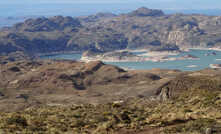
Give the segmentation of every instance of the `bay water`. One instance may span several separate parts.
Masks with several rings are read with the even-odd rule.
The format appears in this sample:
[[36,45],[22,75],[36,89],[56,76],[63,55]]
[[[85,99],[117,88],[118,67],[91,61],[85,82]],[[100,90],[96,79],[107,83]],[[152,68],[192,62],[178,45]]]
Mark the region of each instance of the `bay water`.
[[[188,60],[177,60],[173,61],[155,62],[150,61],[138,62],[106,62],[106,64],[110,64],[125,68],[140,70],[147,69],[159,68],[162,69],[176,69],[184,71],[193,71],[209,68],[210,64],[221,64],[221,51],[209,50],[200,50],[192,49],[194,50],[189,50],[191,51],[181,53],[175,56],[169,56],[172,57],[180,57],[186,55],[192,55],[197,57],[200,59]],[[57,54],[55,55],[41,56],[42,59],[56,59],[75,60],[80,60],[81,56],[81,54]],[[215,54],[215,55],[213,54],[214,52]]]

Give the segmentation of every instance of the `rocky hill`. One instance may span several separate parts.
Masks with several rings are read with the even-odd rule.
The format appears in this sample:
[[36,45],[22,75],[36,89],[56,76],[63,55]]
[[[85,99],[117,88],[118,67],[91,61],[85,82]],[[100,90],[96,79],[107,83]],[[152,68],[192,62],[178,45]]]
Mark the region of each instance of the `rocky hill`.
[[155,74],[148,72],[126,71],[120,68],[110,65],[105,65],[104,63],[95,61],[87,63],[71,61],[17,61],[15,62],[9,62],[4,64],[0,64],[0,94],[1,92],[0,101],[0,111],[17,110],[32,106],[45,105],[61,105],[82,104],[86,103],[96,104],[115,101],[125,98],[136,96],[149,96],[154,95],[154,90],[167,81],[167,79],[162,79],[160,75]]
[[0,133],[86,133],[91,134],[95,133],[132,134],[142,134],[146,133],[155,134],[187,134],[217,134],[221,133],[221,76],[221,70],[217,69],[207,69],[195,72],[181,72],[177,70],[160,70],[160,69],[133,71],[127,71],[111,65],[107,65],[99,61],[86,63],[73,61],[37,61],[26,60],[5,63],[0,65]]
[[221,17],[217,16],[209,16],[193,14],[193,15],[176,14],[170,15],[165,15],[162,11],[143,7],[127,14],[116,15],[109,13],[101,13],[85,17],[80,17],[76,18],[57,16],[49,18],[45,18],[29,19],[22,23],[19,23],[10,28],[2,29],[0,33],[0,54],[5,53],[9,53],[17,51],[21,51],[33,55],[41,53],[72,51],[85,51],[87,50],[100,51],[104,52],[128,48],[133,49],[145,48],[157,50],[159,49],[168,48],[172,50],[176,50],[180,48],[199,47],[220,47],[221,37],[221,32],[220,28],[221,22]]

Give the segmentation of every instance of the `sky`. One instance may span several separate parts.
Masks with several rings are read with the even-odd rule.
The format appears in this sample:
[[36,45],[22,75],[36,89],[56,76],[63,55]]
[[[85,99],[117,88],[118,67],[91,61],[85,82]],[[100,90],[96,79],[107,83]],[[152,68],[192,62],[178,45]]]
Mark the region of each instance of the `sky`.
[[[197,13],[211,15],[221,15],[221,0],[0,0],[0,17],[9,17],[14,16],[12,17],[35,16],[53,16],[57,15],[70,16],[85,16],[93,14],[100,12],[109,12],[117,14],[130,12],[140,7],[145,7],[153,9],[162,9],[165,13],[169,14],[174,13],[188,13],[186,14]],[[218,10],[212,10],[216,8]]]
[[145,6],[152,6],[149,8],[153,8],[174,9],[221,9],[221,0],[0,0],[0,5],[3,4],[30,4],[49,3],[66,3],[75,4],[79,3],[92,4],[97,4],[101,3],[103,4],[108,3],[106,4],[112,3],[126,4],[131,3],[142,4]]

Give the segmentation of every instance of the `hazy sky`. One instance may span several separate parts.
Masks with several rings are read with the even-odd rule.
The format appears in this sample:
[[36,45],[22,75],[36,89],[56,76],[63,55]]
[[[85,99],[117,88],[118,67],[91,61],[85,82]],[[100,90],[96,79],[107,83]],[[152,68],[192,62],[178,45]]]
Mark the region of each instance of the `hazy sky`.
[[217,8],[221,9],[221,0],[0,0],[0,5],[3,4],[15,3],[24,4],[43,3],[73,3],[71,4],[78,3],[143,3],[143,5],[152,8],[166,8],[190,9],[212,9]]

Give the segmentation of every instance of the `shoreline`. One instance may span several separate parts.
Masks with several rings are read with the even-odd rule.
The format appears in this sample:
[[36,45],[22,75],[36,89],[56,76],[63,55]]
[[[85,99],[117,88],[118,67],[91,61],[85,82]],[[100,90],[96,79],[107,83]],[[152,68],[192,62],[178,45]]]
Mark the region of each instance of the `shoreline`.
[[87,62],[96,61],[98,60],[104,62],[113,62],[111,63],[118,62],[122,62],[120,63],[127,62],[163,62],[170,61],[191,60],[198,60],[201,58],[195,57],[197,58],[188,56],[176,57],[167,57],[163,56],[157,57],[143,57],[139,56],[141,57],[136,57],[129,59],[122,59],[124,60],[120,59],[109,58],[95,57],[81,57],[80,61]]
[[161,57],[159,56],[163,57],[173,55],[174,56],[179,54],[182,52],[174,51],[149,51],[143,54],[139,54],[139,56],[148,56],[149,57],[156,56]]
[[221,48],[187,48],[190,50],[210,50],[217,51],[221,51]]
[[63,54],[80,54],[84,51],[64,51],[60,52],[54,52],[46,53],[42,53],[34,54],[34,56],[40,57],[47,56],[51,56]]
[[[170,56],[175,56],[180,54],[184,52],[187,52],[191,50],[206,50],[221,51],[221,48],[203,48],[197,47],[199,48],[189,48],[181,49],[181,51],[151,51],[147,49],[132,49],[134,50],[128,49],[112,51],[115,52],[121,52],[125,51],[132,52],[144,52],[140,54],[137,54],[137,57],[128,58],[124,59],[115,59],[114,57],[112,58],[110,57],[106,59],[101,56],[93,57],[81,57],[81,58],[77,60],[80,61],[87,62],[99,60],[105,62],[149,62],[147,61],[154,62],[164,62],[168,61],[185,60],[197,60],[200,58],[182,57],[167,57]],[[83,52],[81,51],[61,51],[63,52],[59,52],[45,53],[38,54],[35,56],[41,57],[39,58],[46,56],[52,56],[62,54],[80,54]]]

